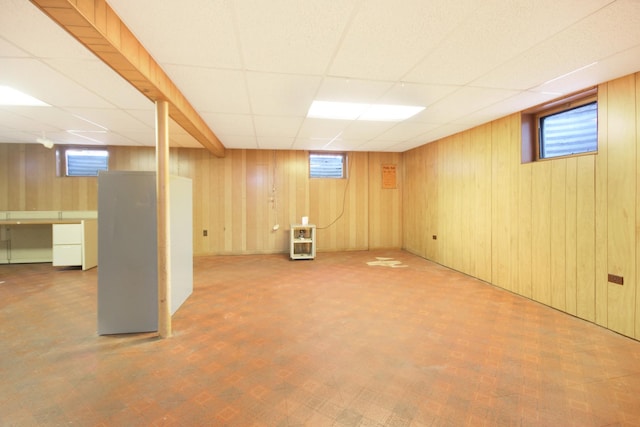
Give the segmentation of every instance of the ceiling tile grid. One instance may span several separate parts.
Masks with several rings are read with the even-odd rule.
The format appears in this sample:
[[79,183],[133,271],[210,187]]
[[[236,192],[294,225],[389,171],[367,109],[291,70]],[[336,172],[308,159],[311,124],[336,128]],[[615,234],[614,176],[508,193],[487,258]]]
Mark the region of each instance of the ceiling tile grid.
[[[341,0],[191,0],[185,3],[166,0],[108,0],[112,7],[227,148],[267,149],[404,151],[569,93],[640,70],[640,2],[633,0],[512,0],[429,0]],[[0,0],[0,84],[15,87],[52,105],[35,109],[0,106],[0,142],[33,142],[44,133],[58,143],[72,144],[155,145],[155,111],[151,102],[29,2],[22,0]],[[425,106],[421,113],[401,123],[307,119],[308,109],[314,100]],[[169,136],[173,146],[201,146],[173,121]],[[84,130],[75,135],[68,130]]]

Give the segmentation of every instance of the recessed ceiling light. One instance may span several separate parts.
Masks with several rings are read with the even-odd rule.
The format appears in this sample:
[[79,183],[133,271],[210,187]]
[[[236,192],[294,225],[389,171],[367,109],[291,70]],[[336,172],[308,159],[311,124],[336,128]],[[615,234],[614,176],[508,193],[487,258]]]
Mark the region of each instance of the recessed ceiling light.
[[10,87],[6,86],[0,86],[0,105],[11,106],[49,106],[49,105],[31,96]]
[[421,106],[390,105],[378,104],[350,103],[345,102],[323,101],[314,100],[306,117],[315,118],[345,120],[389,121],[402,121],[408,119],[426,108]]

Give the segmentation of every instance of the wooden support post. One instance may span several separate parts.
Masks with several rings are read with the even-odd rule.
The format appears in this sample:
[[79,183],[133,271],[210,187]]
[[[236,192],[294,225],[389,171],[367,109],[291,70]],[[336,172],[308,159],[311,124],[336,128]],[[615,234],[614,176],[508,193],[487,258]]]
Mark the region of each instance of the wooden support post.
[[156,185],[157,207],[157,220],[158,300],[158,333],[161,338],[169,338],[172,332],[171,323],[171,309],[170,298],[171,294],[170,241],[169,179],[169,102],[158,100],[156,104]]

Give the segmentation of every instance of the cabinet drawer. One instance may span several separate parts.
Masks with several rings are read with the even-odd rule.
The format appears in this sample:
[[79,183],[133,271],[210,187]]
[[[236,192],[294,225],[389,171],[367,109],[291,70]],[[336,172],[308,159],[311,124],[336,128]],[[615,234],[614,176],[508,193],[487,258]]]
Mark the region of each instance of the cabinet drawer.
[[75,266],[82,265],[82,245],[53,245],[53,257],[52,266]]
[[82,244],[82,224],[53,224],[53,245],[64,244],[64,245],[71,244]]

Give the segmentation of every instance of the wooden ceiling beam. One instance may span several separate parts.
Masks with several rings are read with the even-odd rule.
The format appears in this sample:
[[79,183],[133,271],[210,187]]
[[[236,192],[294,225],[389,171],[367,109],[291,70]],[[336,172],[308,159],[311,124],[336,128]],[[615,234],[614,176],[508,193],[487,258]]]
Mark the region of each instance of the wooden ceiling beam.
[[225,147],[196,111],[186,98],[112,9],[104,0],[32,0],[30,1],[92,52],[153,102],[161,100],[169,103],[169,116],[174,120],[215,156],[224,157]]

